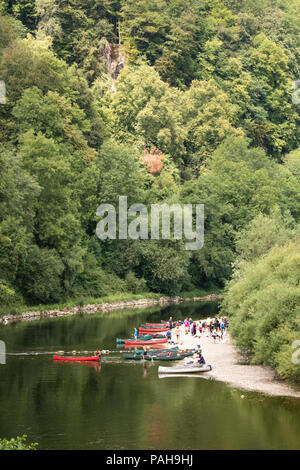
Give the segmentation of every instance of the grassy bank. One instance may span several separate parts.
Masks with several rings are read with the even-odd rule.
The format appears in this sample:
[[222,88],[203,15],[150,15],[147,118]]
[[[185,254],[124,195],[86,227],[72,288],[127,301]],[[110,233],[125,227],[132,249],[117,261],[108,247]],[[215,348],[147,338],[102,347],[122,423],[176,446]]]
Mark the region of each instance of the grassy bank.
[[[31,306],[25,304],[13,306],[0,306],[0,317],[6,315],[11,314],[15,315],[20,314],[26,311],[44,311],[56,309],[61,310],[65,308],[71,308],[79,305],[82,307],[89,304],[95,304],[110,303],[124,301],[128,301],[144,299],[157,299],[161,297],[169,297],[165,294],[148,292],[138,294],[130,293],[119,293],[97,298],[88,297],[77,299],[70,299],[64,302],[55,304],[43,304]],[[186,291],[178,293],[178,296],[183,298],[200,297],[215,293],[220,293],[221,289],[210,287],[212,288],[206,289],[196,288],[190,291]]]

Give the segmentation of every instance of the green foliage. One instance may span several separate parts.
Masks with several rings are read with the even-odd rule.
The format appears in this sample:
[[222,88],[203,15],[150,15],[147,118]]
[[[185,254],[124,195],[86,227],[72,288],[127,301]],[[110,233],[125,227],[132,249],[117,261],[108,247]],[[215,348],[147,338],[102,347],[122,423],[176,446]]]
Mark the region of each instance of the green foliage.
[[[299,316],[300,288],[299,290],[300,267],[299,234],[293,241],[288,241],[280,247],[274,239],[272,248],[263,255],[252,261],[245,262],[236,270],[233,280],[228,284],[223,303],[223,312],[231,316],[231,332],[238,347],[252,353],[252,362],[269,365],[277,370],[278,374],[291,380],[300,380],[300,370],[298,362],[293,360],[293,342],[299,338],[300,329]],[[278,235],[279,243],[282,243],[282,236]],[[269,225],[270,221],[266,220],[265,226]],[[252,245],[256,244],[255,240]]]
[[147,287],[145,279],[141,278],[142,279],[137,278],[133,272],[129,271],[126,275],[125,277],[126,287],[128,291],[133,293],[136,294],[147,292]]
[[38,445],[38,443],[32,443],[28,444],[26,443],[27,435],[21,435],[23,436],[18,436],[9,440],[5,438],[1,438],[0,441],[0,450],[35,450]]
[[28,249],[27,257],[19,271],[19,277],[22,289],[26,296],[36,302],[51,302],[59,300],[61,298],[62,288],[60,284],[60,276],[62,273],[64,268],[63,264],[55,250],[50,250],[46,248],[40,248],[37,246],[33,246]]
[[[251,350],[255,361],[271,364],[284,377],[296,377],[298,372],[289,361],[292,343],[299,329],[294,305],[298,300],[298,252],[293,241],[299,232],[300,206],[299,106],[292,102],[292,82],[300,77],[299,0],[234,1],[230,0],[79,0],[1,0],[0,5],[0,79],[5,81],[8,102],[0,107],[0,302],[2,308],[16,308],[21,303],[67,302],[72,298],[88,299],[107,295],[124,297],[149,291],[168,294],[213,286],[222,287],[233,276],[224,305],[233,316],[233,332],[240,347]],[[205,245],[200,251],[188,252],[182,240],[98,240],[95,235],[97,207],[102,203],[112,204],[118,209],[119,196],[127,196],[129,205],[143,202],[150,212],[151,204],[205,204]],[[159,165],[156,173],[151,166],[156,157]]]

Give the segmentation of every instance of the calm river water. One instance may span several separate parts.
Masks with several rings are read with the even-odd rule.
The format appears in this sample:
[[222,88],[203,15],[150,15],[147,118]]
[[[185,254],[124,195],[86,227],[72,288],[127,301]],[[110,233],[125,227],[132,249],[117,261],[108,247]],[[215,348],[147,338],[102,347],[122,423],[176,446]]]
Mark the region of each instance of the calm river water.
[[[217,305],[198,303],[141,311],[122,312],[103,315],[77,316],[0,327],[0,339],[6,342],[6,365],[0,365],[0,437],[10,438],[27,433],[28,442],[39,442],[39,449],[107,449],[111,450],[130,449],[184,449],[300,449],[300,400],[286,398],[271,398],[260,394],[233,389],[225,384],[201,377],[180,377],[158,378],[158,362],[148,363],[146,369],[138,362],[124,360],[116,346],[115,337],[124,338],[131,336],[133,329],[146,321],[158,321],[168,318],[171,313],[176,320],[190,315],[197,320],[216,313]],[[53,363],[52,353],[56,351],[93,351],[97,348],[115,351],[104,357],[100,367],[77,363]]]

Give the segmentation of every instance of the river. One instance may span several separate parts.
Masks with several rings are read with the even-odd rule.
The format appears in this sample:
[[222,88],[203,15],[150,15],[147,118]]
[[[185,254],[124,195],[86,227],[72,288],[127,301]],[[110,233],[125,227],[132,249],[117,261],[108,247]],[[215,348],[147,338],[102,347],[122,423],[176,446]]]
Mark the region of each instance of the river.
[[[0,437],[10,438],[27,433],[27,442],[39,442],[38,449],[106,449],[110,450],[133,449],[175,449],[189,450],[198,449],[300,449],[300,401],[292,398],[274,398],[229,387],[223,383],[199,377],[179,377],[159,378],[157,372],[158,362],[146,363],[146,368],[139,362],[124,360],[116,346],[115,337],[126,338],[132,334],[134,327],[148,321],[154,322],[169,318],[171,313],[175,319],[183,319],[187,316],[197,319],[213,315],[217,310],[215,303],[197,303],[166,307],[98,315],[86,315],[24,323],[18,323],[0,327],[0,339],[6,343],[6,364],[0,365]],[[104,356],[100,366],[76,363],[54,363],[52,353],[58,351],[93,351],[97,348],[111,350],[110,354]]]

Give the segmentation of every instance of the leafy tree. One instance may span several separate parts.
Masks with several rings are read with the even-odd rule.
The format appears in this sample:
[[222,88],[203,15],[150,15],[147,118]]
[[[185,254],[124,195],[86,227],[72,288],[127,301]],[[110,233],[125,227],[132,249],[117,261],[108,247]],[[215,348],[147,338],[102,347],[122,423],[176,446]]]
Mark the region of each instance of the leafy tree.
[[60,300],[62,294],[61,277],[64,267],[62,262],[56,251],[46,248],[40,248],[37,246],[33,246],[28,250],[28,254],[25,261],[19,271],[19,283],[26,297],[32,301],[37,303],[41,302],[48,303]]

